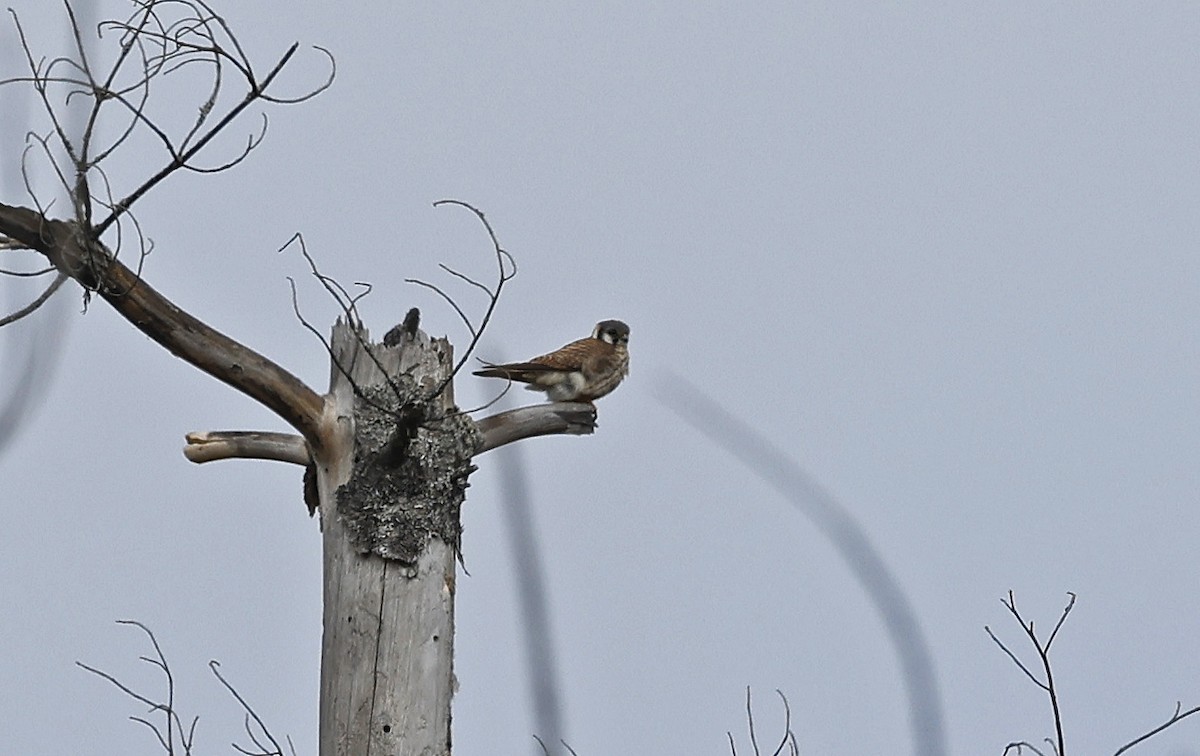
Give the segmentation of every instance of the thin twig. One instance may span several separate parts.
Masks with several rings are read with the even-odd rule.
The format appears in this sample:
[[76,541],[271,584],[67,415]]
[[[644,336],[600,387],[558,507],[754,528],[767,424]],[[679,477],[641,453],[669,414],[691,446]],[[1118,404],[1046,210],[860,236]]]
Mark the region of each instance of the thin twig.
[[990,627],[985,625],[984,629],[987,634],[1026,676],[1038,686],[1044,690],[1049,691],[1047,685],[1038,679],[1023,663],[993,632]]
[[1200,713],[1200,706],[1181,712],[1182,706],[1182,702],[1177,702],[1174,713],[1166,722],[1129,742],[1114,752],[1114,756],[1119,756],[1142,742],[1174,725],[1180,721],[1197,713]]
[[1011,742],[1006,746],[1002,756],[1007,756],[1010,750],[1016,750],[1017,756],[1021,756],[1023,749],[1028,748],[1035,754],[1038,756],[1045,756],[1044,752],[1039,749],[1027,741]]
[[773,752],[772,756],[779,756],[782,752],[785,746],[788,745],[790,739],[794,739],[794,734],[791,728],[791,719],[790,706],[786,696],[777,688],[776,692],[779,696],[784,706],[785,714],[784,734],[777,749]]
[[[475,215],[486,231],[493,247],[497,265],[497,282],[494,288],[490,288],[446,266],[441,266],[449,273],[487,292],[488,296],[488,304],[478,326],[469,329],[472,335],[468,345],[448,375],[424,400],[428,401],[439,396],[454,379],[470,358],[488,325],[498,303],[505,284],[515,276],[517,272],[515,261],[510,253],[503,249],[493,228],[483,213],[471,204],[459,200],[445,199],[432,203],[436,208],[445,205],[455,205],[466,209]],[[413,281],[438,291],[437,287],[423,282]],[[466,317],[459,311],[460,317]]]
[[17,311],[5,316],[0,317],[0,327],[4,326],[21,319],[27,316],[42,306],[62,285],[69,278],[66,274],[60,272],[46,289],[33,302]]
[[[992,639],[1019,668],[1036,684],[1047,693],[1050,700],[1055,730],[1055,740],[1046,739],[1056,756],[1065,756],[1065,746],[1061,710],[1049,655],[1052,644],[1076,602],[1076,594],[1068,592],[1069,600],[1051,632],[1045,641],[1038,639],[1033,621],[1026,621],[1016,606],[1014,592],[1010,590],[1006,600],[1002,598],[1002,603],[1022,628],[1036,652],[1041,663],[1045,677],[1044,682],[1036,677],[1011,650],[1007,648],[986,625],[985,630]],[[1023,741],[1018,746],[1023,745],[1034,748]]]
[[746,692],[746,710],[750,740],[755,756],[760,756],[759,747],[756,738],[755,727],[751,702],[751,688],[747,685]]

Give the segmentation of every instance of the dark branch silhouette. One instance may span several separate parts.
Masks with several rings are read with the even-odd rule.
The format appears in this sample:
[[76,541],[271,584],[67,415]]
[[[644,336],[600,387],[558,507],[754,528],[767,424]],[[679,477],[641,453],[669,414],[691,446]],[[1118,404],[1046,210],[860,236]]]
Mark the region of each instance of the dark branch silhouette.
[[1021,627],[1035,649],[1043,669],[1044,679],[1040,679],[985,625],[985,630],[991,638],[1031,681],[1047,693],[1052,707],[1055,730],[1055,739],[1051,744],[1058,756],[1065,756],[1061,713],[1049,658],[1049,653],[1054,640],[1074,605],[1076,600],[1076,594],[1068,592],[1069,600],[1057,622],[1048,637],[1043,641],[1036,636],[1033,621],[1025,622],[1016,606],[1013,592],[1009,591],[1007,599],[1002,602]]
[[1169,719],[1164,723],[1127,743],[1114,752],[1114,756],[1119,756],[1153,736],[1158,734],[1182,720],[1195,714],[1200,712],[1200,706],[1194,707],[1186,711],[1182,711],[1182,702],[1176,702],[1175,710]]
[[[18,16],[12,12],[28,74],[3,80],[0,85],[29,85],[37,95],[50,127],[29,134],[25,156],[43,158],[71,200],[71,215],[66,221],[47,216],[54,202],[43,202],[32,189],[27,161],[21,167],[32,209],[0,203],[0,245],[7,249],[24,248],[44,256],[61,275],[72,278],[85,289],[85,305],[92,294],[99,295],[139,329],[173,353],[269,407],[299,431],[313,449],[321,448],[323,399],[283,368],[194,318],[157,293],[141,278],[141,265],[151,248],[131,210],[136,201],[179,170],[209,172],[234,167],[262,141],[261,127],[235,155],[204,166],[195,161],[210,154],[214,143],[253,103],[300,103],[330,86],[335,68],[323,83],[296,97],[277,94],[277,79],[299,48],[294,44],[260,77],[226,21],[203,0],[138,0],[130,17],[98,24],[100,35],[116,42],[109,63],[102,67],[88,50],[82,25],[70,2],[65,3],[75,44],[74,54],[46,60],[37,58]],[[180,112],[176,103],[162,118],[152,113],[151,83],[185,67],[207,69],[210,83],[192,123],[180,129],[167,125],[170,115]],[[162,166],[116,200],[102,163],[126,154],[141,165],[154,155],[135,136],[149,136],[164,156]],[[63,114],[74,100],[87,110],[81,134],[70,135]],[[132,270],[117,259],[128,235],[137,239],[138,261]],[[231,102],[223,95],[226,71],[233,71],[242,86]],[[10,323],[38,307],[50,293],[5,319]],[[112,228],[112,240],[107,244],[101,239]],[[101,134],[116,134],[103,144]]]
[[[176,706],[174,675],[157,639],[149,628],[137,621],[121,620],[117,624],[135,627],[142,631],[153,647],[153,656],[140,656],[140,660],[162,672],[166,688],[164,698],[141,693],[122,682],[117,676],[81,662],[76,662],[77,666],[107,681],[126,695],[147,708],[147,714],[130,716],[130,720],[148,728],[168,756],[190,756],[194,751],[198,716],[185,723]],[[283,756],[282,748],[250,704],[220,672],[218,661],[209,661],[209,667],[215,677],[243,709],[246,735],[258,750],[252,751],[234,743],[233,748],[248,756]]]
[[419,285],[434,291],[451,304],[458,315],[465,322],[471,337],[467,347],[459,357],[450,374],[427,396],[426,401],[440,395],[451,383],[473,354],[489,323],[501,296],[504,287],[517,273],[516,263],[511,254],[502,247],[493,228],[481,210],[466,202],[453,199],[435,201],[434,206],[456,206],[464,208],[473,214],[484,228],[489,238],[495,257],[497,269],[496,283],[490,287],[473,278],[442,264],[438,266],[452,276],[484,292],[487,298],[487,305],[478,325],[474,325],[452,298],[436,285],[417,279],[406,279],[407,282]]
[[[534,735],[533,737],[540,747],[544,755],[545,756],[551,756],[550,751],[545,742],[540,736]],[[559,742],[570,755],[571,756],[579,756],[575,750],[570,745],[564,741],[560,740]]]
[[[1034,649],[1042,668],[1044,677],[1040,678],[986,625],[985,631],[993,641],[1025,676],[1046,693],[1050,700],[1055,730],[1055,739],[1044,739],[1056,756],[1064,756],[1063,722],[1049,656],[1051,647],[1075,603],[1077,594],[1068,592],[1069,600],[1051,631],[1044,641],[1038,638],[1033,621],[1025,619],[1016,606],[1013,592],[1009,591],[1006,599],[1002,599],[1002,603],[1016,621]],[[1138,745],[1200,711],[1200,706],[1184,711],[1181,702],[1176,702],[1175,710],[1167,721],[1130,741],[1115,751],[1113,756],[1119,756]],[[1019,755],[1025,748],[1040,756],[1045,756],[1044,752],[1027,741],[1018,741],[1007,744],[1004,754],[1014,752]]]
[[[780,690],[776,689],[777,694],[781,700],[784,708],[784,721],[783,734],[776,748],[771,752],[771,756],[779,756],[785,753],[789,756],[798,756],[799,748],[796,736],[791,726],[791,716],[790,705],[785,695]],[[754,756],[763,756],[758,743],[751,696],[751,690],[749,685],[746,690],[746,702],[745,706],[749,738]],[[729,743],[731,756],[737,756],[737,748],[732,732],[727,731],[727,738]]]

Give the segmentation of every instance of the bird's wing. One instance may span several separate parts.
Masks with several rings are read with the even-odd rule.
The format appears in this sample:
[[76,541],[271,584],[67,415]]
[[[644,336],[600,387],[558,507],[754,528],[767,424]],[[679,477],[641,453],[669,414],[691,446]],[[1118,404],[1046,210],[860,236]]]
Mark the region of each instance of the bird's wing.
[[591,337],[587,337],[571,343],[553,352],[533,358],[525,362],[497,364],[487,364],[484,369],[474,372],[485,377],[511,377],[515,378],[519,375],[584,370],[585,364],[590,368],[597,358],[606,359],[610,357],[613,347],[605,342]]
[[519,379],[519,375],[553,372],[559,369],[532,362],[519,363],[494,364],[486,363],[484,368],[474,371],[474,375],[486,377],[495,377]]
[[573,342],[551,353],[533,358],[528,364],[550,370],[561,371],[575,371],[583,369],[584,365],[594,359],[599,355],[606,355],[612,351],[612,346],[605,342],[595,338],[587,337]]

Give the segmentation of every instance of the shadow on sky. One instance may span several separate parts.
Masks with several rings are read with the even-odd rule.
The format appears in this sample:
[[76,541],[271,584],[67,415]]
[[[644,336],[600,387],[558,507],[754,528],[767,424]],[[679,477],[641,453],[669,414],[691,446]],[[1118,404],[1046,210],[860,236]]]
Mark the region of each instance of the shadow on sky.
[[900,663],[907,696],[914,753],[923,756],[943,756],[947,753],[945,739],[942,708],[934,666],[922,628],[905,593],[850,512],[784,453],[750,425],[732,415],[689,382],[674,373],[660,380],[657,393],[659,400],[714,443],[739,460],[779,492],[817,526],[829,539],[879,612]]
[[[35,313],[6,327],[0,345],[0,455],[18,436],[20,431],[48,397],[69,325],[66,302],[60,290]],[[23,151],[20,147],[33,123],[29,105],[34,93],[31,86],[24,92],[19,91],[17,83],[5,93],[5,117],[0,123],[0,196],[10,203],[21,204],[26,191],[23,179]],[[28,296],[29,286],[6,285],[0,301],[0,317],[23,307],[46,287],[45,277],[38,277],[37,293]],[[78,0],[74,5],[81,24],[94,26],[94,4],[88,0]],[[86,114],[80,107],[68,110],[68,128],[71,134],[82,133]],[[5,61],[4,70],[21,70],[20,51],[11,46],[2,57],[15,59],[18,63],[11,65]],[[11,253],[12,258],[33,253]]]

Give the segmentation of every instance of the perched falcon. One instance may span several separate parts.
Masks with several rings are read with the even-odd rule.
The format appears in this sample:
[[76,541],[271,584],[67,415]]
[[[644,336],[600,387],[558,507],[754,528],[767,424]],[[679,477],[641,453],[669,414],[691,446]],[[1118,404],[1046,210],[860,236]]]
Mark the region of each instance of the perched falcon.
[[480,376],[503,378],[528,384],[525,389],[545,392],[550,400],[590,402],[613,391],[628,373],[629,361],[628,349],[629,327],[620,320],[605,320],[597,323],[590,337],[575,341],[553,352],[520,363],[490,364],[473,374]]

